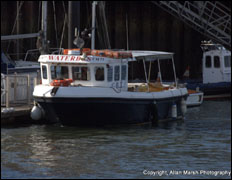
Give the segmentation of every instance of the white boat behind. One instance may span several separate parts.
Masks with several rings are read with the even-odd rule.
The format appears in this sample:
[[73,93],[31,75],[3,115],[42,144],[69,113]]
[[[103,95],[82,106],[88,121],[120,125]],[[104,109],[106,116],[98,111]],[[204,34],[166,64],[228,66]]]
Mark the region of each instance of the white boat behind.
[[204,93],[202,92],[188,89],[188,91],[189,97],[188,95],[186,103],[187,107],[191,107],[200,106],[203,102]]

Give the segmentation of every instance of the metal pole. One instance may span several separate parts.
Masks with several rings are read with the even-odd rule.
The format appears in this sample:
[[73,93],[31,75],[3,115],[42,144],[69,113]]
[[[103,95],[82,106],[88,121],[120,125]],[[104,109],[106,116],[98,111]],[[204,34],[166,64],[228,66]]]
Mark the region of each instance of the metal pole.
[[151,67],[151,62],[150,60],[149,71],[148,80],[150,83],[150,79]]
[[148,82],[146,69],[145,60],[143,58],[144,69],[146,81],[148,89],[148,93],[149,91],[149,87]]
[[158,76],[160,76],[159,79],[160,77],[160,81],[162,85],[162,79],[161,72],[159,58],[158,60],[158,67],[159,71]]
[[10,106],[10,90],[9,77],[8,76],[4,76],[6,77],[6,108],[9,108]]
[[31,91],[31,87],[30,89],[31,84],[30,79],[30,74],[28,74],[27,77],[27,82],[28,80],[27,87],[27,95],[28,99],[26,100],[28,100],[27,104],[30,105]]
[[95,28],[96,14],[96,9],[97,1],[94,1],[92,4],[92,29],[91,44],[91,49],[95,49]]
[[68,48],[70,49],[74,47],[73,40],[75,39],[76,35],[74,32],[75,32],[75,29],[79,29],[77,30],[80,31],[80,1],[68,1]]
[[72,43],[73,45],[72,41],[73,41],[72,34],[73,30],[72,32],[72,23],[73,19],[72,21],[73,15],[72,7],[73,5],[73,1],[68,1],[68,47],[69,49],[72,48]]
[[14,76],[14,101],[12,102],[16,103],[17,97],[17,74],[15,71]]
[[128,26],[128,22],[127,13],[126,16],[126,28],[127,42],[127,52],[129,49],[129,37]]
[[[20,1],[17,1],[17,13],[16,28],[17,34],[20,34],[20,17],[21,19],[20,12]],[[20,45],[20,41],[17,39],[16,43],[16,47],[17,57],[16,57],[19,61],[20,57],[19,54],[20,50],[19,43]]]
[[42,21],[41,28],[43,33],[42,36],[43,37],[42,41],[42,45],[43,53],[46,53],[47,47],[47,1],[42,1]]
[[177,81],[175,68],[174,59],[172,56],[172,61],[174,74],[175,82],[177,88]]
[[42,1],[42,25],[41,25],[44,35],[43,33],[44,37],[43,35],[44,39],[45,43],[47,40],[47,1]]

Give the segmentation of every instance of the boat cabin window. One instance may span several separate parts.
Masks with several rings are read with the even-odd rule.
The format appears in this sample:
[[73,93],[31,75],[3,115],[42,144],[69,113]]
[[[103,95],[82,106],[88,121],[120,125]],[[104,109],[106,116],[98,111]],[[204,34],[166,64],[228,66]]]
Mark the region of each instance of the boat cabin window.
[[224,56],[224,61],[225,67],[231,67],[231,56]]
[[206,68],[210,68],[211,66],[211,56],[206,56],[205,65]]
[[220,66],[220,57],[218,56],[214,56],[214,66],[215,68],[219,68]]
[[121,72],[121,80],[126,80],[126,76],[127,66],[126,65],[122,65],[121,69],[122,67]]
[[89,81],[90,79],[90,71],[89,67],[72,67],[72,74],[73,80]]
[[98,81],[104,81],[104,67],[96,67],[94,68],[95,76],[95,80]]
[[107,81],[110,82],[113,80],[113,67],[111,66],[110,65],[107,69]]
[[68,67],[66,66],[51,66],[51,78],[54,79],[67,79],[68,77]]
[[115,66],[114,69],[114,79],[115,81],[119,81],[120,79],[120,66]]
[[42,66],[42,71],[43,79],[47,79],[47,66],[43,65]]

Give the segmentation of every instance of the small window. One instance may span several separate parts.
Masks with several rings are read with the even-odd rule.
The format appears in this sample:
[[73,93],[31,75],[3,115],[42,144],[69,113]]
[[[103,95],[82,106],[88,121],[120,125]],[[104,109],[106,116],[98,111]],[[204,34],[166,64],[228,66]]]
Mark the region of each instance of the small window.
[[95,80],[98,81],[104,81],[104,67],[95,67],[94,71],[95,69]]
[[121,74],[121,80],[126,80],[127,68],[127,66],[126,65],[122,65]]
[[107,69],[107,81],[110,82],[113,80],[113,67],[111,66],[110,65]]
[[120,66],[115,66],[114,69],[114,79],[115,81],[119,81],[120,77]]
[[224,56],[224,59],[225,67],[231,67],[231,56]]
[[42,65],[42,71],[43,79],[47,79],[47,67],[44,65]]
[[214,56],[214,67],[216,68],[220,68],[220,57],[218,56]]
[[52,79],[67,79],[68,77],[68,67],[66,66],[51,66],[51,75]]
[[206,56],[205,66],[206,68],[210,68],[211,66],[211,56]]
[[88,67],[72,67],[72,74],[73,80],[89,81],[90,79],[90,71]]

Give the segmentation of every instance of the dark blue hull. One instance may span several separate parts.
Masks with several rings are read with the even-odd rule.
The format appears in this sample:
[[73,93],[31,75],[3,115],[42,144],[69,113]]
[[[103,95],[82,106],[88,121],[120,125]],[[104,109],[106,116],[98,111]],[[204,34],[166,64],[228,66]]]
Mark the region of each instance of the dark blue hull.
[[201,82],[188,82],[187,84],[187,88],[189,89],[196,90],[199,86],[199,90],[203,92],[204,92],[204,96],[211,95],[229,94],[231,93],[231,82],[227,82],[213,83],[204,84]]
[[40,104],[45,111],[47,122],[60,122],[65,125],[83,125],[87,126],[92,125],[96,126],[109,125],[123,125],[130,124],[153,123],[157,123],[161,119],[167,119],[171,118],[171,108],[174,102],[177,106],[177,115],[183,118],[181,110],[180,105],[181,98],[165,99],[158,101],[157,100],[155,105],[153,100],[140,100],[105,98],[53,98],[46,98],[34,97],[36,102]]

